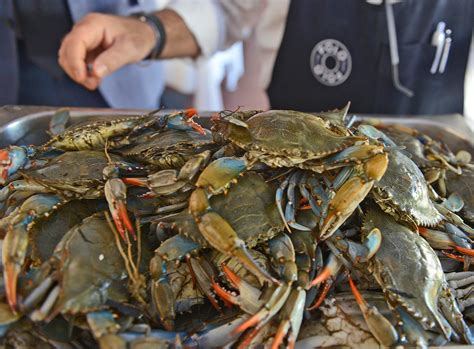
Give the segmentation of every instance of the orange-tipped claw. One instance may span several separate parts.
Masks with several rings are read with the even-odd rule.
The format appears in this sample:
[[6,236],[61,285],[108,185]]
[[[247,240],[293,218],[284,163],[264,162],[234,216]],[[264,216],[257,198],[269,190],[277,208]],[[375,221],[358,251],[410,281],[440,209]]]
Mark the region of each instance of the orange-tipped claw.
[[202,135],[205,135],[206,133],[204,128],[198,124],[193,122],[191,125],[192,128],[196,131]]
[[238,303],[234,296],[229,293],[224,289],[212,278],[211,283],[212,286],[217,295],[218,296],[222,299],[227,307],[231,307],[234,305],[238,305]]
[[354,281],[353,280],[350,275],[348,275],[348,279],[351,290],[355,298],[356,302],[360,305],[365,305],[366,303],[362,296],[355,285]]
[[448,252],[444,250],[442,250],[441,253],[447,257],[451,259],[455,260],[459,262],[464,262],[464,257]]
[[321,273],[317,275],[315,279],[310,283],[310,287],[313,287],[317,285],[322,282],[326,281],[331,275],[331,270],[328,268],[330,267],[325,267],[321,272]]
[[311,311],[320,307],[329,292],[329,291],[331,288],[332,284],[328,282],[325,282],[323,286],[321,291],[316,299],[314,304],[308,308],[306,309],[309,311]]
[[147,183],[146,179],[138,178],[122,178],[122,181],[126,184],[134,186],[147,187]]
[[251,327],[253,327],[257,325],[262,319],[261,318],[260,312],[258,312],[237,327],[233,332],[235,334],[241,333]]
[[226,264],[222,263],[221,266],[223,270],[223,271],[228,279],[233,285],[234,287],[239,288],[241,284],[241,280],[239,276],[232,271]]
[[124,183],[121,179],[116,178],[112,178],[107,181],[104,187],[105,196],[109,205],[109,209],[112,215],[116,227],[122,238],[122,239],[126,240],[125,235],[127,231],[131,233],[135,241],[136,240],[136,236],[134,228],[129,218],[128,213],[126,207],[126,193],[127,189]]
[[470,257],[474,257],[474,250],[462,247],[455,245],[453,245],[453,248],[457,251],[465,255],[472,256]]
[[192,118],[197,115],[198,115],[197,109],[193,108],[189,108],[185,110],[184,113],[186,117],[186,118],[190,119],[188,118]]
[[4,277],[6,297],[9,305],[12,311],[15,312],[17,307],[17,284],[18,276],[20,271],[18,267],[14,264],[4,264]]
[[136,236],[135,231],[131,222],[129,218],[127,210],[125,204],[121,201],[117,201],[114,208],[111,213],[112,213],[112,217],[114,221],[115,225],[123,240],[126,240],[125,235],[128,230],[132,235],[134,240],[136,240]]
[[278,349],[283,342],[283,340],[288,331],[289,323],[289,321],[283,321],[278,328],[273,340],[271,347],[271,349]]
[[8,177],[8,165],[10,165],[11,160],[10,162],[9,152],[6,150],[0,150],[0,164],[2,167],[1,166],[0,177],[1,179],[0,184],[4,184]]
[[123,202],[119,202],[118,205],[119,216],[121,220],[124,224],[126,228],[132,235],[135,241],[136,239],[136,234],[132,223],[129,218],[125,203]]
[[0,150],[0,161],[5,162],[8,160],[9,162],[9,151],[5,150]]
[[319,275],[317,275],[315,279],[309,284],[308,288],[310,288],[322,282],[327,280],[328,278],[337,274],[342,265],[342,264],[339,259],[335,255],[331,253],[329,256],[326,266],[323,269]]
[[237,348],[240,349],[245,349],[249,347],[254,338],[258,335],[261,330],[261,328],[256,328],[247,335],[243,341],[239,344]]

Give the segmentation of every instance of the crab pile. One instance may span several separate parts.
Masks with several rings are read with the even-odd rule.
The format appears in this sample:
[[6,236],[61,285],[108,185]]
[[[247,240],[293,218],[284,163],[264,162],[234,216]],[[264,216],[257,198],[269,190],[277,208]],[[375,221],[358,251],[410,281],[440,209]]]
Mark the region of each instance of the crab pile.
[[341,110],[311,114],[294,111],[227,111],[214,114],[210,131],[194,121],[196,110],[99,119],[65,128],[67,112],[57,112],[50,126],[51,139],[44,145],[12,145],[0,151],[0,234],[2,241],[0,304],[0,334],[4,343],[13,347],[86,347],[123,348],[144,346],[169,347],[375,347],[409,346],[424,347],[454,343],[473,344],[470,328],[474,320],[472,245],[474,214],[474,164],[466,150],[454,154],[443,144],[415,130],[393,125],[354,124],[354,118],[346,118],[348,106]]

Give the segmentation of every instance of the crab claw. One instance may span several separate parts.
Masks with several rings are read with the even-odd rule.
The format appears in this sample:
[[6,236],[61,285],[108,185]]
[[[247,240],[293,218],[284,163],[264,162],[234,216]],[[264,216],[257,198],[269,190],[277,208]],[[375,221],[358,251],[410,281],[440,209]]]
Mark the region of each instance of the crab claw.
[[452,240],[457,237],[451,236],[445,232],[426,228],[422,227],[418,227],[419,233],[429,242],[430,246],[436,249],[453,249],[459,252],[464,255],[474,257],[474,249],[468,248],[466,246],[470,246],[470,243],[464,241],[465,246],[463,246],[459,246],[459,244],[464,243],[462,239],[457,238],[458,244]]
[[339,270],[342,266],[342,264],[338,258],[332,252],[329,256],[327,264],[323,269],[320,274],[318,274],[314,280],[309,284],[308,289],[319,284],[324,281],[337,274]]
[[322,287],[320,292],[315,300],[313,305],[307,308],[306,310],[311,311],[320,307],[323,302],[326,298],[326,297],[330,290],[333,283],[328,280],[327,280]]
[[134,239],[136,239],[135,231],[131,222],[128,216],[128,213],[126,207],[126,193],[127,189],[124,183],[121,179],[115,178],[107,180],[107,181],[104,187],[104,191],[109,207],[110,211],[116,227],[122,238],[125,240],[125,235],[127,231],[131,233]]
[[189,130],[189,126],[196,131],[203,135],[207,133],[204,128],[192,120],[198,114],[197,110],[193,108],[190,108],[183,111],[184,112],[179,112],[172,114],[168,116],[167,127],[173,129],[185,130]]
[[20,169],[24,168],[28,162],[28,148],[25,147],[13,146],[8,147],[8,148],[0,150],[0,185],[3,185],[11,175],[15,173]]
[[25,200],[16,214],[12,219],[9,226],[2,245],[2,261],[4,272],[5,291],[8,303],[13,311],[17,308],[17,281],[25,260],[28,249],[28,230],[35,218],[41,216],[45,216],[59,205],[61,201],[59,197],[52,195],[37,194]]
[[330,237],[346,220],[354,211],[357,207],[365,198],[372,188],[374,182],[372,181],[367,182],[361,177],[355,176],[346,181],[337,192],[333,199],[329,202],[329,209],[327,214],[321,222],[322,222],[320,229],[320,239],[324,240]]
[[381,314],[376,307],[369,305],[364,299],[358,290],[355,284],[350,276],[348,276],[349,284],[356,301],[357,302],[368,327],[372,334],[377,340],[378,342],[387,347],[392,347],[398,340],[398,334],[396,330],[386,317]]
[[284,338],[288,336],[289,347],[293,347],[297,337],[303,319],[304,309],[304,305],[306,297],[306,291],[301,289],[299,290],[293,290],[290,295],[282,311],[282,315],[283,319],[276,332],[272,344],[272,349],[278,349]]
[[21,268],[16,264],[10,264],[4,267],[4,272],[5,290],[8,303],[12,311],[16,311],[17,307],[17,282],[18,278]]
[[227,221],[215,212],[208,212],[201,217],[198,223],[198,227],[201,233],[212,247],[225,254],[233,256],[239,259],[241,263],[247,267],[249,271],[259,278],[260,281],[267,281],[273,284],[278,284],[279,282],[275,279],[257,263],[249,252],[243,240],[240,239],[237,234]]
[[209,274],[212,269],[211,265],[205,265],[206,260],[199,260],[191,257],[186,259],[191,273],[198,287],[205,296],[207,297],[211,304],[216,310],[221,311],[221,308],[217,302],[214,295],[212,291],[213,277],[215,276]]
[[265,325],[279,312],[286,302],[292,289],[291,286],[292,285],[284,284],[277,287],[271,295],[266,304],[256,313],[247,320],[240,325],[235,329],[234,333],[240,333],[248,329],[248,328],[255,327],[257,330]]
[[122,180],[125,184],[135,186],[144,187],[148,187],[147,178],[122,178]]
[[260,290],[257,289],[234,273],[227,265],[223,264],[222,269],[227,278],[232,284],[239,291],[238,295],[232,293],[227,291],[214,281],[213,280],[212,286],[214,290],[220,298],[224,300],[224,302],[239,306],[244,311],[251,314],[256,313],[262,305],[260,298],[261,294]]

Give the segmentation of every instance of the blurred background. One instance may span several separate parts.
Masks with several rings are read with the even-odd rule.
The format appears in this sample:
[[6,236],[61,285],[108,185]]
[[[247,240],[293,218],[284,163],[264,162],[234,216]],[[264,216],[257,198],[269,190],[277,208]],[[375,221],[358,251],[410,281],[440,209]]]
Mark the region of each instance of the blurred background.
[[[152,108],[161,106],[167,108],[184,108],[192,106],[200,110],[233,110],[239,107],[247,109],[265,109],[270,108],[265,85],[269,83],[262,80],[262,71],[272,69],[269,63],[249,56],[258,54],[258,48],[267,45],[265,34],[270,24],[265,20],[266,14],[282,4],[279,0],[264,1],[261,14],[262,21],[257,22],[245,40],[234,44],[227,49],[211,56],[194,59],[174,59],[151,62],[146,61],[124,68],[112,77],[106,77],[98,92],[82,97],[83,91],[75,89],[57,64],[56,55],[49,61],[40,58],[49,50],[51,54],[58,49],[62,36],[66,34],[74,23],[88,12],[95,11],[128,15],[134,11],[155,11],[168,6],[169,0],[125,1],[109,1],[23,0],[0,0],[0,104],[61,105],[71,106],[84,105],[69,97],[62,97],[62,93],[71,89],[71,94],[79,99],[83,97],[90,102],[90,106],[96,106],[119,108]],[[146,71],[155,77],[152,88],[145,88],[139,93],[135,90],[134,94],[146,96],[147,103],[135,97],[116,99],[110,91],[125,86],[130,89],[142,88],[138,83],[135,88],[123,71]],[[464,112],[470,126],[474,130],[474,60],[473,45],[472,43],[466,74]],[[124,13],[121,3],[126,3],[128,8]],[[57,17],[63,17],[63,21],[57,21]],[[44,33],[53,33],[46,37]],[[31,18],[32,12],[36,18]]]

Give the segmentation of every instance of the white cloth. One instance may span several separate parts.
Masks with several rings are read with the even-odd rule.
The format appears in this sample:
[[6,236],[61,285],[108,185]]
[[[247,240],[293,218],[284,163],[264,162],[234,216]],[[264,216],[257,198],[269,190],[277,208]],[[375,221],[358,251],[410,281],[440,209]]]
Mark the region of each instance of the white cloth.
[[[248,70],[260,72],[254,84],[259,91],[265,91],[270,83],[273,67],[283,36],[290,0],[173,0],[168,6],[180,15],[193,33],[204,55],[209,56],[219,50],[225,49],[235,42],[248,38],[252,30],[254,30],[253,38],[257,42],[252,46],[254,52],[245,53],[248,59],[245,63],[246,69],[250,64],[253,68]],[[470,57],[465,80],[465,114],[468,118],[470,125],[474,130],[474,44],[471,44]]]

